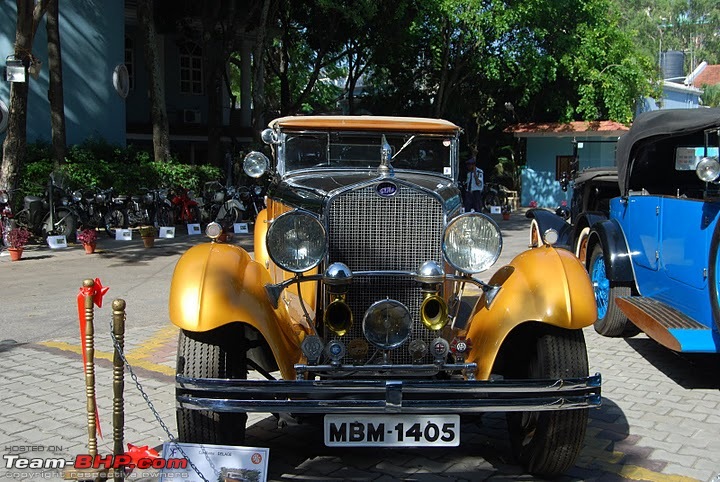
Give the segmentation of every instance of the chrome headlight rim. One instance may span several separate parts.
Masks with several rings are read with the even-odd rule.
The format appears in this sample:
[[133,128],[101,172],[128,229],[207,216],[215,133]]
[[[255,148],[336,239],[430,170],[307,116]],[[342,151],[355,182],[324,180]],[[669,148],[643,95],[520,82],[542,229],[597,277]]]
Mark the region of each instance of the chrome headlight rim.
[[9,196],[7,192],[3,190],[1,191],[0,192],[0,204],[8,204],[9,202]]
[[[282,214],[273,220],[268,229],[266,236],[266,246],[270,259],[278,266],[284,270],[294,273],[302,273],[315,268],[322,262],[327,253],[327,234],[325,228],[318,218],[310,213],[299,209],[296,209]],[[305,218],[310,224],[317,231],[314,236],[310,236],[309,239],[319,240],[320,245],[320,249],[316,257],[310,259],[313,261],[302,266],[291,266],[279,258],[279,253],[275,252],[273,246],[273,238],[278,235],[283,235],[289,230],[279,231],[280,229],[284,229],[285,223],[294,217],[301,218]]]
[[[474,213],[464,213],[452,219],[446,226],[443,233],[442,244],[442,250],[444,258],[453,268],[462,273],[472,275],[480,273],[485,271],[494,265],[502,252],[503,242],[500,228],[494,220],[488,216],[482,213]],[[476,269],[470,269],[466,266],[461,265],[452,257],[448,251],[448,236],[452,229],[459,223],[465,223],[473,219],[481,219],[486,222],[496,232],[497,238],[497,247],[494,252],[490,251],[491,261],[485,263]]]

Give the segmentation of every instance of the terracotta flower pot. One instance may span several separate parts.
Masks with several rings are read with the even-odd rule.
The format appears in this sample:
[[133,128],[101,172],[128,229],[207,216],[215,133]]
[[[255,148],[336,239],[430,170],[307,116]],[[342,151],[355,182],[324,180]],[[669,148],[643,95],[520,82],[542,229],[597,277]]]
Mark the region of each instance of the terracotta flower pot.
[[503,220],[510,220],[510,213],[502,213],[502,216]]
[[23,251],[23,248],[14,248],[10,247],[12,248],[8,248],[9,254],[10,252],[10,257],[11,261],[17,261],[21,259]]
[[145,247],[148,248],[154,247],[154,243],[155,239],[154,237],[142,237],[143,242]]
[[84,243],[83,246],[85,250],[86,254],[93,254],[95,251],[96,247],[96,243],[94,242],[90,243]]

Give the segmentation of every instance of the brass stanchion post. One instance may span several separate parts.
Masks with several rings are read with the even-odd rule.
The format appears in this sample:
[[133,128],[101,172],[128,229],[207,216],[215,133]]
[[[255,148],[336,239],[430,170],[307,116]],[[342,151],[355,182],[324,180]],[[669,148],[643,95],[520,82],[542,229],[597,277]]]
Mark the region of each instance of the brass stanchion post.
[[[120,352],[124,350],[125,314],[126,302],[121,299],[117,299],[112,302],[113,316],[113,334],[117,342],[114,352],[113,361],[113,430],[114,456],[124,454],[123,442],[124,432],[124,363]],[[121,482],[123,478],[121,471],[115,470],[114,481]]]
[[[85,366],[85,376],[87,407],[88,437],[88,453],[93,457],[97,455],[96,414],[95,383],[94,352],[94,322],[93,295],[85,294],[84,300],[85,318],[85,353],[86,357]],[[90,291],[94,284],[93,279],[87,279],[83,281],[83,287]]]

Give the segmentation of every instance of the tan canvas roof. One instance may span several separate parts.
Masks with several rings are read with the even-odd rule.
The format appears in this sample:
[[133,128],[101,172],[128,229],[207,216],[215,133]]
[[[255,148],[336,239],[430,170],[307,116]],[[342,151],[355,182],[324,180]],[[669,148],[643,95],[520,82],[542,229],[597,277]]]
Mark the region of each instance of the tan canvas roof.
[[270,127],[288,129],[319,129],[352,130],[404,131],[440,133],[456,133],[461,129],[451,122],[439,119],[408,117],[374,116],[293,116],[278,118],[270,122]]

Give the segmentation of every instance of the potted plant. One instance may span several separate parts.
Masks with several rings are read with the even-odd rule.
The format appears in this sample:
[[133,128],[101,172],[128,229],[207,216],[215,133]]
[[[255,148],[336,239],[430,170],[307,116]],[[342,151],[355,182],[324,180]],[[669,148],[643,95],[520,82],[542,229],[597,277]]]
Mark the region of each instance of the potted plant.
[[30,232],[24,226],[19,228],[13,228],[8,232],[7,239],[9,245],[8,250],[10,254],[11,261],[16,261],[21,259],[24,246],[28,243],[30,236]]
[[509,204],[504,204],[501,209],[503,220],[508,220],[510,219],[511,207]]
[[81,230],[77,237],[77,239],[83,246],[85,248],[86,254],[91,254],[95,252],[97,239],[97,233],[95,229],[88,228]]
[[154,226],[148,225],[150,226],[141,226],[138,230],[142,239],[145,247],[148,248],[153,247],[154,245],[155,238],[157,234],[157,230]]

